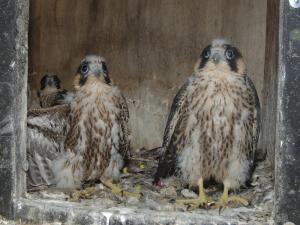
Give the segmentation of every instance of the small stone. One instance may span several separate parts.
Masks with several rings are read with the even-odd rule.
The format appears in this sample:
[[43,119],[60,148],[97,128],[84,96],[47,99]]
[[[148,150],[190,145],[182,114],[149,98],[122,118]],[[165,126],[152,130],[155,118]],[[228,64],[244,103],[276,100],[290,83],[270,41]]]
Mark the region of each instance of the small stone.
[[175,198],[177,197],[177,193],[174,187],[170,186],[171,187],[164,188],[160,190],[160,193],[166,197],[170,197]]
[[182,195],[186,198],[197,198],[198,196],[196,193],[188,189],[183,189],[181,192]]
[[257,181],[255,181],[250,184],[253,186],[259,186],[261,184]]
[[287,222],[282,225],[295,225],[295,224],[291,222]]
[[105,188],[103,184],[101,183],[97,184],[96,184],[95,188],[96,186],[96,190],[104,190]]
[[40,192],[41,198],[50,199],[60,200],[64,200],[68,198],[68,195],[64,194],[66,193],[60,192],[52,192],[42,191]]

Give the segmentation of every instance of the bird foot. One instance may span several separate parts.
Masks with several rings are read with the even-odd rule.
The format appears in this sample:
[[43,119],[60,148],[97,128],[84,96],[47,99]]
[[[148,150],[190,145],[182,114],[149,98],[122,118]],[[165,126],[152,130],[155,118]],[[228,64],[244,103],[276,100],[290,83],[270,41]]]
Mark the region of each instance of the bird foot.
[[117,194],[115,195],[119,195],[123,197],[135,197],[139,198],[141,195],[140,191],[140,187],[139,186],[134,189],[137,189],[133,192],[128,192],[123,190],[115,184],[114,184],[110,181],[102,181],[103,185],[104,185],[109,188],[111,189],[112,193]]
[[249,201],[246,199],[238,196],[234,196],[222,195],[216,205],[219,210],[219,214],[222,210],[222,209],[226,207],[228,203],[236,203],[240,205],[247,206],[249,205]]
[[214,203],[210,197],[209,198],[204,195],[202,195],[197,198],[193,199],[186,199],[176,200],[176,203],[180,204],[189,205],[188,210],[192,210],[197,208],[202,207],[206,208],[212,204]]
[[79,199],[91,199],[93,194],[96,192],[96,188],[94,187],[89,187],[79,191],[75,191],[75,192],[71,194],[71,196],[68,200],[72,202],[77,202],[81,200]]

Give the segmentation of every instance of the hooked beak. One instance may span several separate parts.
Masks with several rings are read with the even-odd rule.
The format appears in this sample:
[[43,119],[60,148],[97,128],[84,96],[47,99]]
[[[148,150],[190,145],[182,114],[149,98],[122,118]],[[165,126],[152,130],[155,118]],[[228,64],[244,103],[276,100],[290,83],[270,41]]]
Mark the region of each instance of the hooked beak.
[[219,62],[221,59],[221,55],[217,52],[218,53],[214,53],[212,57],[213,61],[215,64],[219,63]]
[[48,80],[48,86],[52,86],[53,84],[54,83],[50,80],[49,82]]

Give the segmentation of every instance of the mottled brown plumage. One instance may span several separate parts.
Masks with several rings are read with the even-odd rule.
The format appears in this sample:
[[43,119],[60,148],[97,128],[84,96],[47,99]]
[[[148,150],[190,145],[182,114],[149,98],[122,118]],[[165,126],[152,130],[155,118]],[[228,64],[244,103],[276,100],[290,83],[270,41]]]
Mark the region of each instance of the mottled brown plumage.
[[27,158],[29,163],[29,167],[27,173],[27,184],[28,190],[39,188],[45,186],[50,186],[54,184],[54,175],[51,168],[51,162],[57,158],[63,149],[64,142],[69,128],[69,123],[68,116],[70,112],[70,108],[69,105],[59,105],[54,107],[33,109],[29,110],[27,116]]
[[124,160],[128,157],[129,151],[128,126],[128,120],[129,114],[126,102],[120,91],[117,87],[112,85],[108,73],[104,60],[100,57],[94,56],[88,56],[82,61],[75,79],[74,84],[76,91],[76,96],[71,104],[70,123],[70,129],[67,135],[64,147],[65,153],[62,158],[55,163],[54,168],[58,187],[79,187],[82,182],[99,180],[103,178],[117,180],[119,176],[120,170],[124,164]]
[[252,171],[259,132],[259,102],[255,88],[251,80],[246,74],[244,62],[239,51],[224,40],[218,39],[213,41],[211,45],[204,49],[200,59],[195,66],[195,71],[179,91],[174,99],[164,135],[161,157],[155,178],[157,182],[162,178],[174,175],[180,176],[184,182],[191,186],[195,186],[213,177],[217,182],[223,183],[228,189],[237,189],[245,184],[250,177]]
[[[81,63],[74,80],[74,85],[75,91],[66,97],[69,104],[31,111],[28,117],[29,121],[28,126],[28,145],[27,149],[29,157],[30,170],[28,173],[28,179],[33,187],[41,184],[52,185],[61,188],[80,188],[82,184],[87,181],[96,181],[102,179],[106,179],[117,180],[125,161],[128,157],[130,147],[128,125],[129,114],[127,105],[125,99],[118,88],[112,84],[108,72],[104,59],[98,56],[91,55],[84,58]],[[56,111],[61,108],[65,108],[65,114],[57,114],[62,110]],[[44,148],[43,152],[38,148]]]

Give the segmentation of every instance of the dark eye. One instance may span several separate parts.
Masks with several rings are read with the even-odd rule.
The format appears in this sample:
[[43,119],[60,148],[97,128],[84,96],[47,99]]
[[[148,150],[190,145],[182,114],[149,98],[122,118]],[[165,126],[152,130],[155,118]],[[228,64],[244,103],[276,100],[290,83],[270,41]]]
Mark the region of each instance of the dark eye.
[[202,57],[206,59],[209,59],[210,55],[210,49],[206,48],[207,49],[204,49],[202,53]]
[[227,49],[225,53],[226,57],[228,60],[232,60],[235,56],[235,55],[233,50],[229,48],[230,49]]
[[85,65],[82,65],[80,69],[80,73],[83,75],[87,74],[89,70],[88,65],[84,64]]

